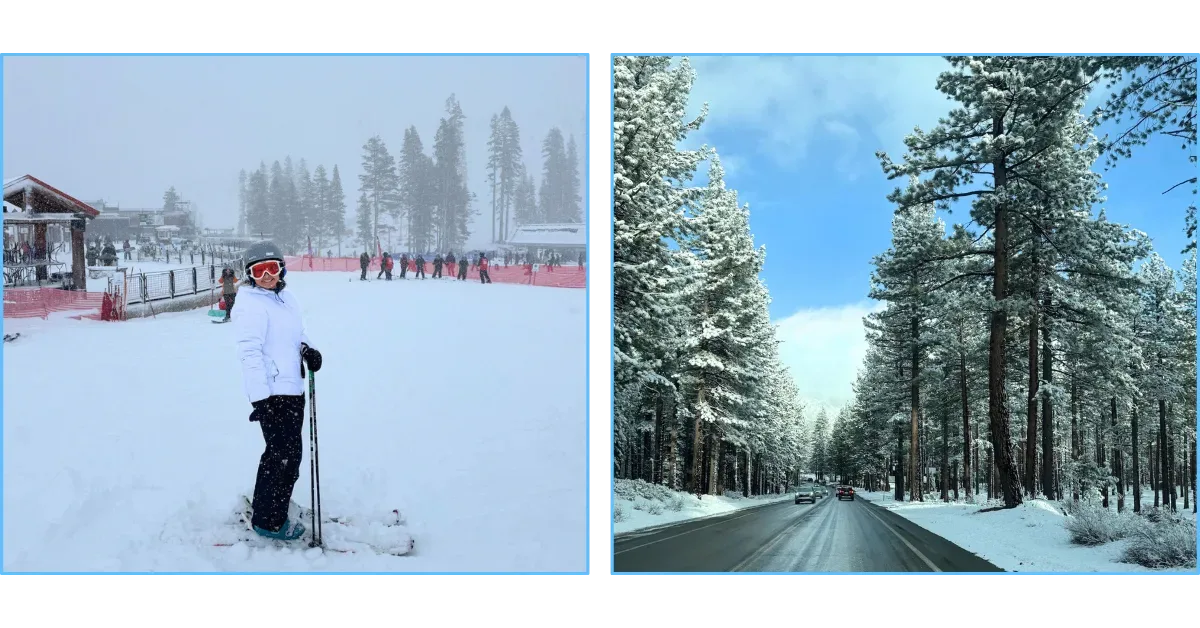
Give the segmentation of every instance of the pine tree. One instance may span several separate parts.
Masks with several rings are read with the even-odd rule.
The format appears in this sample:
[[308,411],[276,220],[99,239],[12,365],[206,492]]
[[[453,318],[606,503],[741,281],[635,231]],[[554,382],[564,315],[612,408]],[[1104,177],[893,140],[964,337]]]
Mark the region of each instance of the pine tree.
[[[1066,123],[1078,113],[1092,80],[1085,73],[1086,62],[1070,57],[948,57],[953,69],[939,76],[938,88],[961,105],[930,132],[916,131],[904,140],[908,149],[905,163],[895,164],[884,153],[878,153],[888,178],[933,175],[904,191],[897,189],[888,199],[903,207],[935,203],[946,209],[955,199],[972,198],[972,216],[977,223],[989,227],[993,233],[992,294],[994,301],[990,324],[989,367],[989,425],[1005,506],[1011,508],[1021,504],[1021,483],[1013,454],[1006,374],[1006,337],[1010,317],[1015,313],[1007,302],[1010,296],[1009,275],[1010,230],[1023,217],[1013,200],[1012,185],[1034,176],[1030,163],[1047,148],[1055,145]],[[965,191],[960,189],[982,176],[991,179],[991,185]]]
[[514,195],[513,214],[515,224],[520,225],[538,224],[546,222],[540,212],[540,208],[537,201],[537,189],[534,181],[522,165],[519,182]]
[[442,118],[435,136],[433,148],[433,182],[435,205],[435,248],[439,251],[461,248],[470,235],[469,228],[473,196],[466,185],[467,179],[463,125],[466,117],[453,93],[446,101],[446,117]]
[[561,131],[556,127],[550,130],[543,142],[543,173],[539,195],[540,212],[546,221],[550,223],[571,222],[567,219],[569,210],[568,203],[568,188],[567,155]]
[[341,256],[341,247],[346,231],[346,209],[345,196],[342,185],[338,166],[334,164],[329,194],[329,212],[328,216],[329,232],[337,240],[339,257]]
[[432,246],[434,233],[434,205],[436,201],[434,196],[432,163],[429,157],[424,153],[422,143],[415,126],[406,129],[399,161],[400,197],[402,211],[407,218],[404,240],[410,251],[425,252]]
[[[380,221],[384,218],[391,218],[394,226],[400,222],[399,205],[400,183],[394,159],[389,153],[384,142],[379,136],[371,136],[363,147],[362,174],[359,175],[360,185],[359,191],[368,198],[370,211],[370,221],[369,240],[363,240],[369,250],[378,239]],[[362,219],[360,216],[360,238],[364,237],[361,229]]]
[[575,140],[573,135],[568,138],[565,168],[565,195],[566,199],[563,214],[564,222],[579,224],[583,224],[582,195],[582,186],[579,172],[580,164]]
[[326,250],[325,245],[326,237],[336,237],[334,226],[331,187],[327,172],[324,165],[318,165],[314,171],[310,188],[311,202],[311,229],[317,243],[317,252]]
[[180,198],[173,185],[163,194],[163,212],[172,212],[177,210],[177,205],[180,199]]
[[260,163],[260,167],[249,175],[247,189],[247,225],[248,235],[257,235],[269,232],[271,221],[270,212],[272,203],[269,191],[269,180],[265,163]]
[[376,236],[376,231],[375,212],[374,205],[365,192],[360,195],[357,208],[357,233],[359,241],[363,244],[365,250],[369,253],[375,252]]
[[246,235],[247,219],[248,193],[247,187],[248,181],[246,170],[242,169],[239,173],[238,188],[239,207],[238,218],[236,233],[241,236]]
[[307,166],[306,160],[302,158],[299,162],[295,180],[295,184],[297,192],[296,203],[298,234],[307,254],[308,242],[314,237],[319,238],[316,208],[317,204],[312,178]]

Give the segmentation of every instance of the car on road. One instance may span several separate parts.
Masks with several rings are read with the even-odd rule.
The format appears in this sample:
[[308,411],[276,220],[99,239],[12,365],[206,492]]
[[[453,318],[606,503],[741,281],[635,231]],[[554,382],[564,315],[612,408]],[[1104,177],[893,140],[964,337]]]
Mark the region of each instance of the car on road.
[[815,504],[817,497],[817,490],[815,486],[811,485],[803,485],[797,489],[795,497],[795,504],[799,504],[806,501]]
[[853,500],[854,498],[854,490],[851,486],[847,485],[839,485],[837,489],[837,496],[839,501],[845,498]]
[[829,493],[829,489],[823,485],[819,485],[815,487],[817,491],[817,497],[822,498],[827,497]]

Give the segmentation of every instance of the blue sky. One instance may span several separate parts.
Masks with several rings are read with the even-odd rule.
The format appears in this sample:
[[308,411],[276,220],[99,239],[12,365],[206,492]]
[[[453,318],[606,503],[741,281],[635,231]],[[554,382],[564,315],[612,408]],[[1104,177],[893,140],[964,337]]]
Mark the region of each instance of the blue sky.
[[[885,197],[898,184],[885,178],[874,153],[882,148],[898,160],[903,154],[903,136],[917,126],[928,130],[953,106],[935,87],[937,75],[949,67],[941,57],[887,56],[691,56],[697,74],[689,110],[697,114],[705,101],[710,105],[707,121],[688,141],[689,147],[705,143],[716,148],[726,169],[726,181],[750,207],[755,242],[768,248],[763,277],[772,293],[771,318],[780,325],[781,349],[804,395],[811,403],[835,408],[849,400],[851,383],[865,350],[860,318],[875,305],[866,299],[871,257],[888,248],[893,210]],[[1178,142],[1157,140],[1106,174],[1109,218],[1145,231],[1153,238],[1157,251],[1175,268],[1182,262],[1184,210],[1193,197],[1182,186],[1164,197],[1163,190],[1196,173]],[[946,218],[948,222],[968,220],[965,207]],[[1104,94],[1097,94],[1092,104],[1101,102]]]

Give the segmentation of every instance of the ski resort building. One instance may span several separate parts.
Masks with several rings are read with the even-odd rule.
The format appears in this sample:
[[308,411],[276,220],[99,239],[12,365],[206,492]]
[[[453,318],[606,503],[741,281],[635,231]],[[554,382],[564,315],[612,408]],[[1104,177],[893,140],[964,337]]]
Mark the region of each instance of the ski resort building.
[[84,237],[88,221],[97,217],[100,213],[97,209],[29,174],[5,182],[3,188],[4,266],[5,286],[58,286],[69,290],[86,289],[86,270]]

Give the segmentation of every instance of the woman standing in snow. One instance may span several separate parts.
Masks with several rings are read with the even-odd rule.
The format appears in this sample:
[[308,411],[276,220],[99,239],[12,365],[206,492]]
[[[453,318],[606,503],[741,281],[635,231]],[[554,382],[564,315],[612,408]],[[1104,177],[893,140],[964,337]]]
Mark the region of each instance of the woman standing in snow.
[[252,504],[252,526],[258,534],[275,539],[292,540],[304,535],[305,528],[301,522],[288,519],[288,509],[294,485],[298,479],[302,455],[302,431],[305,403],[304,364],[314,373],[321,368],[321,354],[309,346],[297,300],[293,294],[284,290],[286,271],[281,250],[271,242],[258,242],[245,251],[246,288],[240,294],[237,327],[237,351],[241,364],[246,393],[253,408],[248,420],[259,422],[266,447],[260,459]]

